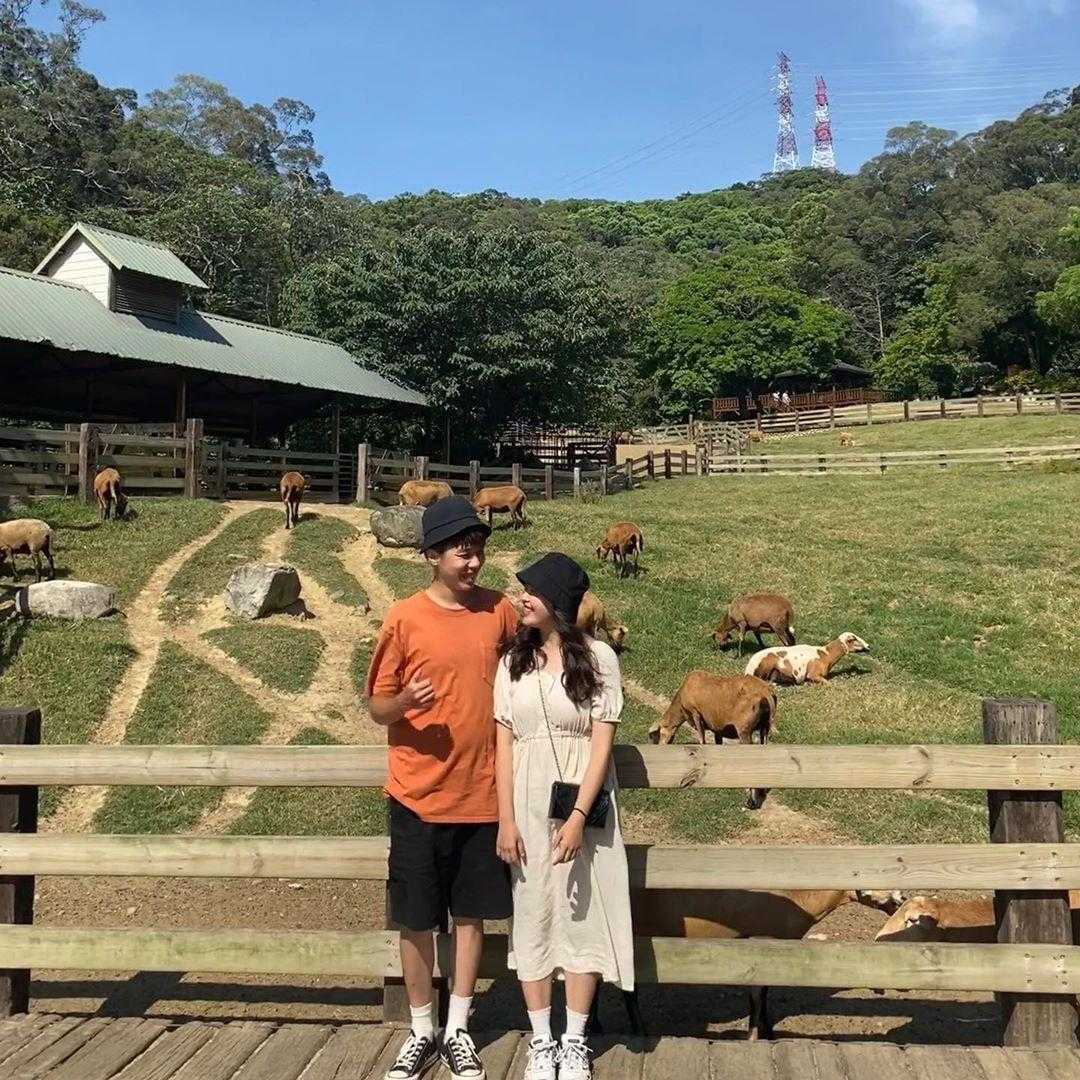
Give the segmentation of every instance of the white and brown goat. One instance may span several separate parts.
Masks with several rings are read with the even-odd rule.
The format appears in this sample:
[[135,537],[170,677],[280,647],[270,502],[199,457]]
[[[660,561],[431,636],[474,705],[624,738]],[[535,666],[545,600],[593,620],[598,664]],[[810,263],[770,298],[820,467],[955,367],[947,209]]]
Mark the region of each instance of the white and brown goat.
[[761,650],[752,655],[745,667],[745,673],[764,680],[798,685],[804,683],[824,683],[837,662],[849,653],[868,652],[871,647],[854,633],[846,632],[823,646],[799,645],[774,647]]

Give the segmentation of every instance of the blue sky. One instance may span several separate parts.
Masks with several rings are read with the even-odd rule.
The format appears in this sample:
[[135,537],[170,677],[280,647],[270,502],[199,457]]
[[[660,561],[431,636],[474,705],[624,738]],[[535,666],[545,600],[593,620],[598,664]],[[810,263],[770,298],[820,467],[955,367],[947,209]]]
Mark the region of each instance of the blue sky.
[[[709,189],[757,177],[771,166],[776,123],[769,83],[778,48],[792,56],[797,135],[801,160],[809,161],[813,75],[821,73],[829,83],[838,163],[847,172],[880,150],[887,126],[919,117],[964,131],[1015,113],[1053,87],[1080,84],[1080,0],[802,0],[643,2],[639,0],[314,0],[180,0],[95,0],[108,18],[86,38],[83,62],[106,83],[145,91],[168,85],[177,74],[195,72],[221,81],[247,103],[287,96],[303,99],[317,111],[315,135],[335,187],[377,198],[437,188],[457,193],[494,188],[525,196],[635,199]],[[34,16],[47,26],[54,7]]]

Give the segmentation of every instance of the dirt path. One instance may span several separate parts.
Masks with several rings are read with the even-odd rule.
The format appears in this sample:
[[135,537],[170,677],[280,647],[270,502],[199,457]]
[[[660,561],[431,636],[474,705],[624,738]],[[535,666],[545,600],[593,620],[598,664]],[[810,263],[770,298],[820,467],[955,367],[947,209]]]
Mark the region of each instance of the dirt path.
[[[183,565],[214,539],[236,518],[259,507],[251,504],[229,504],[221,521],[214,529],[181,548],[155,570],[125,613],[129,640],[136,655],[121,679],[111,698],[102,721],[88,738],[92,743],[113,744],[122,742],[157,662],[162,642],[170,637],[170,629],[159,615],[160,601],[171,580]],[[75,832],[88,830],[108,791],[107,787],[80,787],[69,790],[54,813],[42,825],[42,831]]]

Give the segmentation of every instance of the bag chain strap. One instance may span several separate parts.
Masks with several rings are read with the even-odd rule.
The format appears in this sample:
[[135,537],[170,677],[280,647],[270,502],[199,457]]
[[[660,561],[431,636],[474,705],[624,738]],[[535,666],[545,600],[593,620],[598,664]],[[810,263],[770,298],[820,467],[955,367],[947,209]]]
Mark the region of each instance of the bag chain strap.
[[564,782],[560,764],[554,741],[546,704],[542,683],[542,671],[538,665],[537,670],[538,687],[543,714],[556,768],[560,782]]

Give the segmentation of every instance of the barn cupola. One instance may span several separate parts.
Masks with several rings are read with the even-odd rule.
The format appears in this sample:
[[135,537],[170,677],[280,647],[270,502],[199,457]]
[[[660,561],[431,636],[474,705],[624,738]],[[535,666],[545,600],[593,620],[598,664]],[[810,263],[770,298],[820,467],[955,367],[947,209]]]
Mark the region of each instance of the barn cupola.
[[206,290],[208,286],[188,267],[164,245],[97,226],[76,223],[40,263],[34,273],[82,287],[112,311],[155,321],[177,324],[186,289]]

